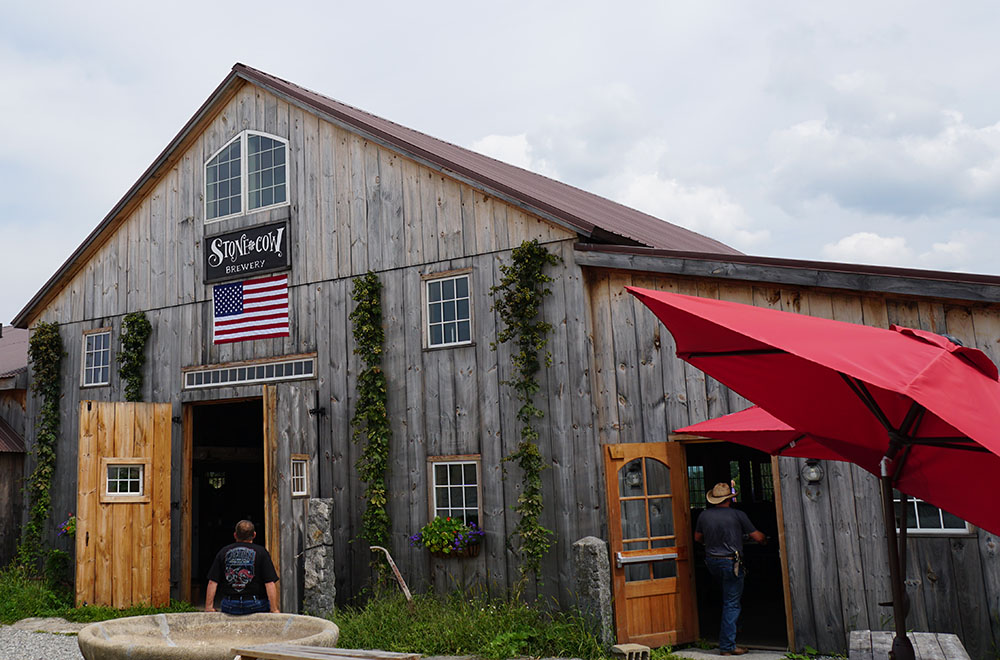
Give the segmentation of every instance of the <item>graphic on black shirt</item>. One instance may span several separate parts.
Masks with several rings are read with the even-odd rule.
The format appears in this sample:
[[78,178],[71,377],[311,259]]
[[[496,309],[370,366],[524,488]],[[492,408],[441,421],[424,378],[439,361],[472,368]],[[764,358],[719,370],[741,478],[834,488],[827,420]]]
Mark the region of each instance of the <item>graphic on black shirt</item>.
[[255,550],[249,547],[235,547],[225,552],[225,579],[232,589],[238,593],[242,592],[255,576],[254,569],[256,554]]

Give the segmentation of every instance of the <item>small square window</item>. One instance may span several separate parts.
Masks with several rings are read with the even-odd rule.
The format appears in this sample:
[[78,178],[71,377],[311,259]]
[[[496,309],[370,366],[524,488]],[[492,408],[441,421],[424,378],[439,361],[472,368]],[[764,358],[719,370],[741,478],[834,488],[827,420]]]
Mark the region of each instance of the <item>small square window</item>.
[[101,471],[103,483],[100,495],[100,502],[149,502],[151,488],[148,480],[150,459],[138,457],[127,458],[123,457],[101,457]]
[[460,345],[471,343],[471,302],[469,274],[432,279],[426,282],[426,340],[428,348]]
[[110,338],[111,332],[109,328],[87,332],[83,337],[83,348],[82,381],[83,386],[101,386],[110,384]]
[[472,523],[480,526],[480,491],[478,473],[478,458],[471,460],[461,456],[462,460],[449,460],[445,458],[431,458],[431,478],[433,493],[430,517],[450,517],[460,519],[467,524]]
[[291,491],[292,497],[305,497],[309,495],[308,486],[308,468],[309,456],[302,454],[293,454],[291,460],[291,470],[290,475]]

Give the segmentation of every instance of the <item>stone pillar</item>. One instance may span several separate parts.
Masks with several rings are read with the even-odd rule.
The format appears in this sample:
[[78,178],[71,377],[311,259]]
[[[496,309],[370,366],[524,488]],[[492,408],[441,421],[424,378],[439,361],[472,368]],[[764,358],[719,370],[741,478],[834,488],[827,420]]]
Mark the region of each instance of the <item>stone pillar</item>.
[[304,589],[303,608],[307,613],[318,616],[325,616],[331,612],[334,606],[336,596],[332,530],[333,498],[311,498],[309,502],[306,541],[306,549],[304,553]]
[[604,644],[611,644],[615,642],[612,605],[612,589],[608,547],[606,542],[593,536],[589,536],[575,542],[572,547],[576,594],[581,614],[597,629],[599,637]]

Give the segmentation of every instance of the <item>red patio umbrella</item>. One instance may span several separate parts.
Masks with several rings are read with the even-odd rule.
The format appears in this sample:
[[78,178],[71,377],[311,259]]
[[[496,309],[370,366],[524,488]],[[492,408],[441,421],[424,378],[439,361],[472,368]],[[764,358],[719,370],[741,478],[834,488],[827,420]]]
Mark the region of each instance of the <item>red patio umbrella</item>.
[[703,436],[740,444],[773,455],[814,459],[847,460],[814,436],[797,430],[775,417],[759,406],[752,406],[744,410],[678,429],[674,432]]
[[897,660],[914,657],[905,633],[904,593],[898,554],[892,502],[892,487],[922,499],[994,533],[1000,533],[1000,510],[990,498],[982,498],[983,484],[992,484],[1000,470],[1000,387],[995,366],[983,352],[956,344],[935,333],[894,326],[886,330],[723,301],[628,287],[668,328],[676,341],[677,355],[755,403],[797,431],[809,434],[839,455],[882,477],[882,499],[886,525],[896,633],[893,648]]

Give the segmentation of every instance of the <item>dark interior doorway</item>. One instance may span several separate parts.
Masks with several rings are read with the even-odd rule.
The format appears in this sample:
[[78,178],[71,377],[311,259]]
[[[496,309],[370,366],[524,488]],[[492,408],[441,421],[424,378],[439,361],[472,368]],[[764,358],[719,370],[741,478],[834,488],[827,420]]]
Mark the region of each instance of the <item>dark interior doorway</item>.
[[191,552],[192,602],[197,605],[203,604],[208,571],[215,555],[221,547],[232,542],[235,524],[243,518],[255,523],[258,542],[263,543],[265,537],[264,520],[265,488],[264,483],[263,426],[263,408],[261,399],[246,400],[193,406],[192,415],[192,545]]
[[[704,493],[717,483],[736,481],[737,497],[735,507],[745,512],[757,529],[768,537],[765,547],[748,540],[744,547],[747,572],[742,603],[742,627],[736,641],[741,644],[762,648],[787,649],[786,618],[778,536],[778,526],[774,482],[778,475],[771,475],[771,456],[737,444],[721,442],[689,443],[686,448],[692,529],[696,528],[697,518],[707,505]],[[717,643],[721,611],[721,592],[704,566],[704,545],[692,542],[695,555],[695,579],[701,639]]]

